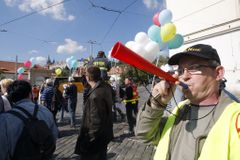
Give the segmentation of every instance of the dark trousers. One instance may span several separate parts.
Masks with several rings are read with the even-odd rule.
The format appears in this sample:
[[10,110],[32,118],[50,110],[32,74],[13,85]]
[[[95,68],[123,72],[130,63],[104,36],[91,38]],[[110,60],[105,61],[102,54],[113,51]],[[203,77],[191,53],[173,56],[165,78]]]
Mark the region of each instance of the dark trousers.
[[77,101],[75,100],[68,99],[68,108],[70,116],[70,124],[71,126],[75,126],[75,119],[76,109]]
[[80,160],[107,160],[107,145],[105,146],[101,146],[102,150],[96,153],[84,155],[80,155]]
[[133,129],[136,124],[136,119],[138,111],[138,107],[137,104],[139,103],[133,103],[129,102],[127,103],[126,104],[126,112],[127,120],[129,127],[129,131],[133,131]]

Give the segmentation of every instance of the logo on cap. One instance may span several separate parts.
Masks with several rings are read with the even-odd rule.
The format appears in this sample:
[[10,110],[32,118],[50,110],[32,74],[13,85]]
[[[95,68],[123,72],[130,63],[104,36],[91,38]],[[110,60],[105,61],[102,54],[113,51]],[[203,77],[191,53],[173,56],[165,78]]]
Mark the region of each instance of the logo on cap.
[[184,51],[191,52],[201,52],[201,49],[199,48],[190,48],[192,47],[188,48]]

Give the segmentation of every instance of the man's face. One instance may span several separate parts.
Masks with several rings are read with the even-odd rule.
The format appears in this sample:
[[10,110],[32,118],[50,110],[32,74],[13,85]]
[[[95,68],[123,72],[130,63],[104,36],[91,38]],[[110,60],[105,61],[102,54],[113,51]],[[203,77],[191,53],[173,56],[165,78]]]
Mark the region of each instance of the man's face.
[[219,79],[218,74],[216,68],[210,67],[209,63],[205,60],[200,58],[192,57],[183,57],[179,62],[179,72],[180,70],[179,79],[180,81],[188,85],[189,89],[185,90],[183,88],[183,92],[188,99],[193,103],[197,104],[202,101],[206,99],[217,92],[218,92]]
[[124,83],[125,81],[125,85],[126,85],[130,84],[130,80],[127,78],[126,77]]

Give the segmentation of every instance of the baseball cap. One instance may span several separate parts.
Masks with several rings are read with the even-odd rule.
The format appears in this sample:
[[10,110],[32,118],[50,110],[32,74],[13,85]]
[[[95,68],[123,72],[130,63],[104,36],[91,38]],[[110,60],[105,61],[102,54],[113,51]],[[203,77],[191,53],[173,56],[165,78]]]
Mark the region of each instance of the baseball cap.
[[216,60],[220,65],[221,63],[221,62],[218,54],[216,50],[212,46],[204,44],[198,44],[196,45],[195,45],[186,49],[185,51],[178,53],[174,55],[168,60],[168,64],[172,65],[176,65],[178,64],[180,59],[184,57],[190,56],[195,57],[197,57],[209,60]]

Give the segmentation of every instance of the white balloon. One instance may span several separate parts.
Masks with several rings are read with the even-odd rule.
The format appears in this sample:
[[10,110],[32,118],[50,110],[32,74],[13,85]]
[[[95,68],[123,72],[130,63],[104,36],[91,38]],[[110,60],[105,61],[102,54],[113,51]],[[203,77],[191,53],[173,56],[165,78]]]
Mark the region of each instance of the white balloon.
[[110,51],[108,53],[108,58],[111,59],[111,57],[112,59],[111,54],[113,47],[112,47]]
[[160,49],[158,43],[154,42],[155,41],[151,41],[144,47],[147,52],[151,54],[155,54],[156,55],[159,51]]
[[139,44],[143,45],[143,46],[147,44],[148,43],[150,39],[149,39],[147,34],[144,32],[140,32],[136,34],[135,38],[135,42],[137,42]]
[[158,43],[154,42],[155,41],[151,41],[144,47],[145,51],[146,49],[147,55],[145,56],[147,60],[151,62],[154,61],[157,56],[157,52],[158,53],[160,49]]
[[137,43],[133,41],[128,41],[125,45],[125,46],[130,49]]
[[144,55],[146,51],[144,49],[140,44],[136,43],[134,43],[136,44],[132,46],[131,50],[137,54],[143,57],[143,55]]

